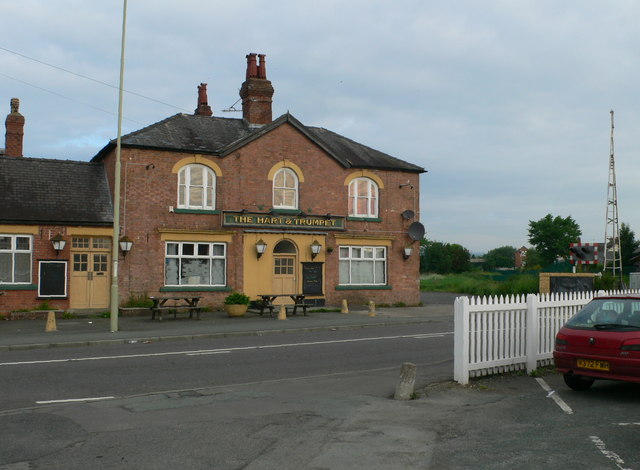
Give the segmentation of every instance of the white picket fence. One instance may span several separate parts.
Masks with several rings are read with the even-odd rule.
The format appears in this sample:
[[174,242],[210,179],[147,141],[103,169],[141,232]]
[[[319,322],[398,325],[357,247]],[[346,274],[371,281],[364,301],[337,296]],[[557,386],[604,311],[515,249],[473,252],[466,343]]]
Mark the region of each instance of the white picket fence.
[[[531,294],[519,296],[470,298],[465,296],[456,298],[454,306],[454,380],[462,384],[468,384],[469,378],[524,369],[529,373],[538,367],[551,364],[553,360],[552,356],[556,334],[563,324],[594,297],[595,292],[578,292],[577,293]],[[623,291],[599,291],[598,295],[610,294],[639,293],[638,289]]]

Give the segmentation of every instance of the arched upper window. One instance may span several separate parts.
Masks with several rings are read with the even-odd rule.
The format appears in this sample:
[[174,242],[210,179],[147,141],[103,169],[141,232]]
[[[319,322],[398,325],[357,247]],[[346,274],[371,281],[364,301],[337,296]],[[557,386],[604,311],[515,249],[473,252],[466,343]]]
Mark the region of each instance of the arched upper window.
[[349,216],[358,217],[378,217],[378,186],[374,181],[368,178],[356,178],[349,183]]
[[298,208],[298,178],[295,172],[288,168],[282,168],[276,172],[273,179],[273,205],[275,208],[296,209]]
[[215,209],[215,191],[216,179],[215,174],[211,169],[206,166],[198,164],[184,166],[178,173],[178,207],[186,209],[202,209],[211,210]]

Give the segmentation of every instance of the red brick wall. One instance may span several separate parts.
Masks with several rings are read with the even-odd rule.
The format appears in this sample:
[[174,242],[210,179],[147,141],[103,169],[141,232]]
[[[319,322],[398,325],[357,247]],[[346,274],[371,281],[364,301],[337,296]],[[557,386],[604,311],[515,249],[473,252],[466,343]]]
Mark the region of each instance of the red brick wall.
[[[15,310],[29,310],[37,308],[45,301],[52,309],[68,309],[68,299],[38,298],[37,286],[39,281],[38,272],[40,260],[68,260],[70,251],[70,241],[66,235],[66,227],[62,226],[37,226],[37,232],[33,237],[32,272],[32,283],[37,288],[26,290],[17,290],[17,285],[12,287],[8,286],[0,287],[0,292],[5,292],[0,297],[0,313],[6,313]],[[58,256],[52,246],[51,239],[58,233],[62,234],[67,240],[67,244],[64,249]],[[67,277],[67,288],[69,284],[69,268],[68,266]],[[0,227],[0,233],[6,233],[1,226]]]
[[[120,281],[120,297],[122,302],[132,295],[153,295],[164,285],[164,247],[157,228],[180,228],[192,230],[232,230],[222,226],[221,215],[181,214],[169,211],[169,206],[177,206],[177,175],[170,172],[176,162],[192,155],[183,153],[124,148],[122,155],[121,232],[134,240],[133,251],[121,262]],[[232,211],[245,209],[254,212],[267,212],[272,206],[272,183],[266,177],[274,165],[287,158],[301,169],[305,180],[299,184],[299,208],[306,213],[347,216],[348,208],[346,177],[359,170],[345,169],[292,126],[285,124],[224,158],[203,155],[218,164],[222,172],[217,181],[216,210]],[[338,246],[330,233],[326,241],[333,245],[334,251],[326,254],[325,279],[325,297],[328,304],[338,304],[344,298],[357,303],[375,302],[415,304],[419,303],[418,274],[419,264],[418,243],[414,243],[414,256],[404,261],[401,248],[411,241],[406,234],[408,226],[418,218],[419,175],[415,173],[370,170],[382,180],[384,187],[380,192],[380,222],[346,221],[349,233],[395,238],[388,252],[388,278],[393,290],[335,291],[338,280]],[[238,229],[228,248],[227,278],[229,287],[243,290],[242,255],[242,229]],[[227,292],[204,292],[204,304],[220,305]],[[416,219],[404,220],[400,214],[407,209],[415,211]],[[107,168],[113,158],[113,154],[107,157]],[[410,182],[414,188],[398,186]]]

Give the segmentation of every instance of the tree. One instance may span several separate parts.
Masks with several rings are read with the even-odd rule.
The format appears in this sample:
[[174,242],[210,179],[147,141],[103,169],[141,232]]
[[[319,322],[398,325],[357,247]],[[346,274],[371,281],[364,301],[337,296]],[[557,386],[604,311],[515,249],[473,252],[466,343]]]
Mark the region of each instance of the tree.
[[630,226],[623,222],[620,227],[619,237],[620,237],[621,260],[623,268],[632,266],[633,262],[631,261],[634,256],[634,254],[640,247],[640,241],[636,240],[633,230],[631,230]]
[[448,244],[448,250],[450,254],[451,260],[451,271],[454,273],[460,273],[464,272],[469,271],[470,267],[470,253],[467,249],[462,246],[458,244]]
[[537,250],[544,265],[551,264],[559,257],[565,258],[568,254],[569,244],[578,242],[581,232],[580,227],[571,216],[564,217],[548,215],[537,221],[529,221],[529,241]]
[[470,264],[470,254],[468,250],[460,245],[427,240],[423,240],[421,250],[421,272],[434,272],[439,274],[458,273],[468,271]]
[[542,260],[538,251],[533,247],[532,247],[527,250],[526,255],[524,268],[529,270],[532,269],[539,269],[542,264]]
[[516,248],[509,246],[503,246],[491,250],[484,255],[485,262],[484,264],[487,269],[506,268],[514,268],[515,264],[515,256]]

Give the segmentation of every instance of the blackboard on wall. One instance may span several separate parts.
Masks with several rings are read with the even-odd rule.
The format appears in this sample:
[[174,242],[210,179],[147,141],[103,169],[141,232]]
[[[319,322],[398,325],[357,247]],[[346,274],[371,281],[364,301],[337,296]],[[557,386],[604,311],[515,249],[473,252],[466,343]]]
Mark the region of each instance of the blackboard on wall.
[[67,293],[67,261],[40,261],[39,266],[39,282],[38,293],[39,297],[66,297]]
[[302,262],[302,272],[303,294],[308,295],[323,295],[323,282],[322,267],[323,263],[319,262]]
[[559,292],[569,292],[592,291],[594,287],[594,278],[592,277],[555,276],[550,276],[550,290],[552,293]]

